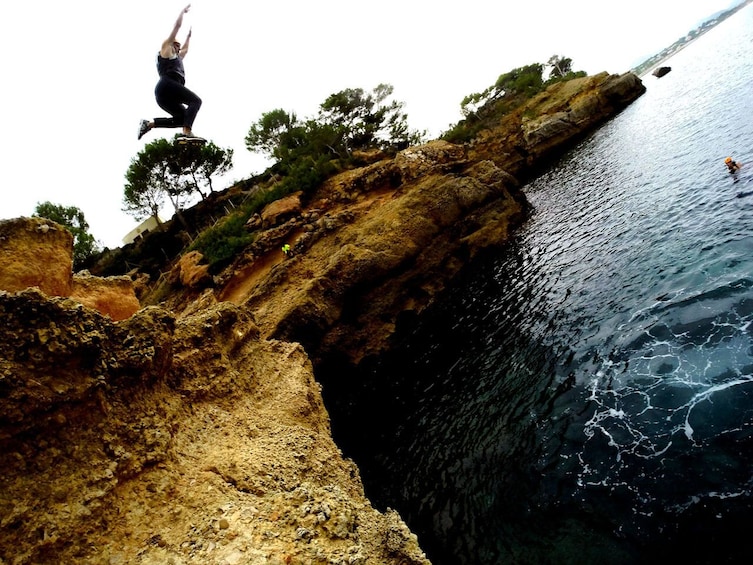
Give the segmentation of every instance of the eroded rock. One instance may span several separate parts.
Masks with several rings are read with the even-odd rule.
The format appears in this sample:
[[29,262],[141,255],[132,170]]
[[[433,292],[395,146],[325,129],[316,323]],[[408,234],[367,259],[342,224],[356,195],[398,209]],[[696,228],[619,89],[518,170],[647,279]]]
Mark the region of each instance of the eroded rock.
[[301,213],[301,200],[302,192],[299,191],[270,203],[261,211],[260,216],[263,228],[268,228],[273,227]]
[[242,563],[257,557],[267,562],[344,563],[357,554],[367,563],[429,565],[415,539],[395,513],[379,514],[366,500],[356,467],[344,459],[331,439],[328,417],[307,356],[299,345],[262,339],[253,317],[229,303],[214,304],[177,320],[162,308],[148,307],[119,323],[70,299],[49,297],[35,289],[0,295],[0,453],[0,561],[21,564],[98,563]]
[[4,263],[0,273],[0,290],[11,292],[23,291],[29,288],[37,288],[43,293],[49,296],[69,297],[115,320],[122,320],[134,314],[140,307],[131,278],[127,276],[101,278],[92,276],[86,272],[72,274],[73,236],[63,226],[42,218],[18,218],[0,221],[0,260]]
[[185,254],[179,259],[175,268],[177,272],[176,277],[184,287],[191,289],[201,288],[211,283],[212,277],[209,271],[209,265],[205,263],[203,255],[198,251],[193,250]]
[[131,316],[141,308],[140,303],[136,295],[134,283],[129,276],[95,277],[86,272],[74,274],[70,297],[89,307],[94,309],[116,321],[122,320]]
[[[422,311],[473,256],[488,247],[504,245],[526,216],[527,205],[516,181],[642,94],[642,85],[635,75],[599,75],[555,85],[464,147],[437,141],[404,151],[392,160],[376,153],[363,161],[371,164],[328,179],[310,199],[311,210],[292,199],[255,218],[247,227],[255,231],[270,226],[219,279],[218,288],[197,294],[191,269],[202,267],[198,256],[173,269],[170,284],[181,282],[182,296],[167,301],[175,310],[149,306],[120,321],[66,297],[70,292],[60,282],[43,288],[44,276],[16,276],[16,280],[33,280],[42,291],[16,286],[0,295],[0,314],[7,322],[0,330],[0,553],[0,561],[19,563],[333,563],[428,564],[415,538],[395,512],[375,512],[364,495],[357,468],[335,447],[311,361],[337,354],[353,363],[386,347],[401,317]],[[54,226],[37,224],[30,230],[45,237]],[[278,246],[289,243],[295,252],[285,257]]]
[[41,218],[21,218],[0,221],[0,260],[2,264],[0,271],[0,290],[15,292],[31,287],[36,287],[49,296],[69,296],[72,289],[72,271],[73,237],[69,231],[57,223]]

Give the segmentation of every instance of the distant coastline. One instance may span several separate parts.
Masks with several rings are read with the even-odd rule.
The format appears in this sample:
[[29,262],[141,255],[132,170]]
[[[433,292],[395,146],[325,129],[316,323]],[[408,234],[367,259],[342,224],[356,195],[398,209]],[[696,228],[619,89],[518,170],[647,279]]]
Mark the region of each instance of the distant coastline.
[[[677,44],[673,44],[671,52],[665,54],[666,50],[662,51],[662,55],[659,59],[657,54],[637,67],[630,70],[642,78],[648,76],[656,69],[660,67],[665,62],[701,37],[708,29],[688,40],[682,41],[678,41]],[[647,61],[651,61],[651,64],[647,65]]]
[[753,0],[745,0],[736,6],[718,14],[706,21],[696,28],[689,31],[686,35],[675,42],[658,53],[650,57],[630,70],[640,77],[646,76],[663,62],[671,58],[704,34],[712,29],[740,10],[753,2]]

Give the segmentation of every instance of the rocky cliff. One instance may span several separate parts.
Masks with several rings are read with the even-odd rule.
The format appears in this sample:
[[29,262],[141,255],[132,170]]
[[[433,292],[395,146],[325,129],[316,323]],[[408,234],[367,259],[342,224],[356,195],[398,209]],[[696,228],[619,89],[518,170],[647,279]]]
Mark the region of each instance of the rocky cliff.
[[400,321],[420,313],[473,256],[487,247],[503,245],[526,217],[527,203],[518,186],[546,159],[553,158],[644,92],[636,76],[603,74],[550,89],[464,147],[436,141],[329,179],[305,208],[294,196],[260,214],[261,235],[226,271],[212,278],[196,255],[175,256],[167,280],[146,282],[137,274],[106,279],[70,272],[70,241],[62,227],[38,218],[0,222],[0,253],[5,264],[0,283],[0,563],[428,564],[417,540],[395,512],[374,510],[364,494],[357,469],[334,445],[313,367],[336,356],[345,368],[385,349]]
[[[365,498],[355,466],[344,459],[331,439],[328,417],[308,358],[299,344],[264,339],[249,313],[225,301],[180,318],[160,307],[145,307],[117,323],[107,308],[56,283],[65,264],[70,269],[71,242],[62,227],[43,220],[21,219],[0,223],[0,249],[10,262],[8,251],[32,239],[34,252],[8,270],[24,281],[33,273],[42,273],[33,288],[0,294],[0,429],[0,563],[427,563],[415,539],[395,512],[377,513]],[[40,288],[59,290],[60,297],[42,292]],[[90,290],[94,278],[86,277]]]
[[[482,249],[506,244],[512,231],[525,220],[528,207],[518,179],[524,180],[626,106],[646,90],[635,74],[613,75],[603,74],[556,84],[487,129],[465,147],[438,141],[403,151],[393,158],[330,178],[316,193],[312,207],[271,228],[222,276],[211,293],[212,299],[232,301],[253,311],[265,335],[302,343],[314,362],[335,356],[348,363],[357,363],[364,357],[387,348],[398,319],[418,315],[465,263]],[[280,251],[280,244],[290,244],[294,257],[286,258]]]

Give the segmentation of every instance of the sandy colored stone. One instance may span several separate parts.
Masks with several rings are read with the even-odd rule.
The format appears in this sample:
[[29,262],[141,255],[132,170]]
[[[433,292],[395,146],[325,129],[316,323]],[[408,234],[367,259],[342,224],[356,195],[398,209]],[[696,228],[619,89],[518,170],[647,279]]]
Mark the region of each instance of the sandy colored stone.
[[[217,297],[254,310],[263,334],[302,343],[314,362],[333,354],[357,364],[364,356],[385,350],[401,316],[419,314],[471,258],[482,250],[506,244],[514,230],[525,220],[528,208],[517,177],[527,175],[539,163],[561,152],[642,94],[646,89],[634,74],[614,75],[602,74],[555,84],[462,146],[438,140],[398,152],[397,156],[332,176],[308,200],[317,220],[306,221],[308,210],[303,210],[285,224],[259,233],[249,252],[241,256],[218,279]],[[278,251],[282,243],[290,244],[295,253],[291,259]]]
[[179,274],[179,280],[184,287],[191,288],[197,288],[207,285],[211,280],[211,275],[207,264],[202,264],[204,259],[201,253],[194,250],[185,254],[179,259],[177,267]]
[[15,292],[31,287],[36,287],[49,296],[67,296],[71,293],[72,279],[73,236],[66,228],[52,221],[40,218],[23,218],[0,220],[0,290]]
[[274,227],[285,220],[301,213],[301,200],[302,192],[299,191],[272,202],[263,208],[260,214],[262,222],[262,227],[267,228]]
[[[395,511],[376,511],[365,497],[357,468],[335,446],[312,363],[331,354],[354,363],[387,347],[401,316],[422,312],[470,259],[488,247],[505,245],[526,217],[527,204],[518,179],[617,112],[645,90],[634,75],[601,75],[555,85],[463,147],[437,141],[405,150],[392,159],[374,155],[363,168],[346,171],[324,182],[303,208],[294,202],[281,205],[273,223],[216,280],[216,286],[199,293],[178,278],[184,266],[175,261],[161,306],[147,306],[118,322],[68,297],[70,290],[43,290],[65,285],[44,281],[52,269],[21,270],[14,280],[34,280],[42,291],[21,285],[0,293],[0,527],[0,564],[276,564],[427,565],[418,541]],[[11,249],[5,223],[0,223],[0,259],[18,265],[26,246],[47,254],[45,263],[57,263],[52,250],[66,247],[53,225],[17,223],[27,229]],[[56,282],[70,277],[70,258],[65,268],[54,266]],[[282,242],[296,250],[291,258],[280,251]],[[201,266],[196,255],[184,265]]]
[[344,458],[332,440],[328,417],[306,353],[298,344],[263,340],[252,316],[226,302],[177,320],[162,308],[148,307],[118,324],[74,302],[31,290],[14,294],[0,293],[0,375],[5,381],[0,403],[0,562],[23,564],[96,563],[341,563],[428,564],[415,537],[394,512],[379,513],[367,502],[355,465]]
[[94,309],[116,321],[122,320],[131,316],[141,307],[136,295],[133,282],[129,276],[109,277],[95,277],[83,272],[74,274],[72,289],[70,297],[89,307]]
[[4,265],[0,272],[0,291],[17,292],[35,287],[48,296],[70,297],[84,305],[94,309],[114,320],[122,320],[134,314],[140,307],[131,278],[126,276],[100,278],[84,272],[72,275],[73,237],[67,229],[46,219],[24,217],[0,222],[0,259]]

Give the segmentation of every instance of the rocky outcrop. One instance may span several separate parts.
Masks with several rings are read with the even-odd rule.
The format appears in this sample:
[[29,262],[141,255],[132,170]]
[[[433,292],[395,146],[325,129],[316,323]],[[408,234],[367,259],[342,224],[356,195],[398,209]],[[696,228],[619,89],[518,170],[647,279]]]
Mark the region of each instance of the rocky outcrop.
[[131,316],[142,307],[136,296],[133,281],[129,276],[95,277],[86,272],[74,274],[70,297],[84,305],[96,310],[115,321],[123,320]]
[[645,87],[635,74],[612,75],[602,74],[556,83],[519,108],[504,117],[497,126],[483,131],[471,145],[468,158],[475,160],[489,159],[509,173],[521,179],[529,178],[544,165],[571,147],[586,134],[619,112],[645,92]]
[[657,67],[652,73],[652,75],[658,78],[660,78],[664,76],[669,73],[672,69],[668,66],[660,66],[662,67]]
[[69,231],[59,224],[46,219],[33,217],[0,221],[0,259],[4,265],[0,272],[0,291],[16,292],[33,287],[50,296],[69,297],[117,321],[127,318],[136,312],[140,307],[131,279],[125,276],[115,277],[93,277],[84,272],[74,275],[72,271],[73,237]]
[[261,211],[260,216],[262,223],[262,228],[268,228],[273,227],[301,213],[301,199],[302,193],[299,191],[270,203]]
[[0,271],[0,289],[12,292],[34,287],[51,296],[69,296],[72,289],[72,271],[73,237],[69,231],[54,222],[40,218],[18,218],[0,221],[0,260],[2,264]]
[[[217,300],[228,300],[255,311],[263,334],[302,343],[315,363],[334,355],[353,364],[388,347],[399,318],[419,314],[472,257],[484,249],[505,244],[514,230],[525,220],[527,206],[515,175],[525,178],[537,165],[563,152],[646,90],[635,74],[613,75],[603,74],[553,85],[465,147],[440,141],[404,150],[394,157],[330,178],[312,198],[312,207],[262,235],[220,280]],[[289,243],[294,252],[291,260],[278,251],[280,243]]]
[[[304,201],[294,196],[253,217],[248,228],[258,231],[251,246],[225,271],[211,278],[199,254],[188,253],[164,270],[162,303],[129,313],[134,303],[94,289],[99,277],[71,276],[69,233],[41,219],[0,223],[0,252],[6,266],[0,277],[0,528],[0,563],[207,564],[428,564],[415,538],[394,511],[377,512],[365,497],[357,469],[334,445],[312,364],[338,357],[342,371],[387,348],[400,321],[422,312],[470,259],[484,250],[503,245],[526,218],[527,203],[518,186],[544,161],[560,154],[597,125],[617,113],[645,90],[635,75],[600,75],[555,85],[465,146],[436,141],[406,150],[391,159],[377,153],[362,156],[364,166],[332,177]],[[111,292],[128,294],[128,279],[144,280],[136,272],[108,283]]]
[[[328,180],[317,194],[316,206],[322,213],[312,224],[289,224],[295,253],[292,259],[279,258],[271,267],[264,253],[248,257],[244,265],[235,264],[236,274],[226,283],[218,299],[244,305],[255,313],[264,334],[301,343],[315,360],[333,351],[346,352],[354,362],[385,347],[399,317],[405,311],[420,312],[472,255],[486,247],[503,243],[524,218],[525,203],[516,192],[516,180],[489,161],[468,163],[463,148],[441,141],[402,152],[397,159],[372,165],[356,172]],[[256,264],[268,264],[264,273],[249,277]]]
[[169,563],[362,563],[427,564],[414,536],[395,512],[378,513],[366,501],[355,465],[343,458],[331,438],[328,419],[307,356],[298,344],[262,340],[252,317],[226,302],[178,320],[161,308],[149,307],[119,324],[69,299],[50,298],[35,289],[17,293],[0,293],[0,468],[0,562],[19,564],[102,563],[156,564]]
[[203,287],[210,282],[212,278],[209,272],[209,266],[203,262],[203,257],[201,253],[195,250],[187,253],[179,259],[171,274],[172,278],[177,279],[182,286],[191,289]]

